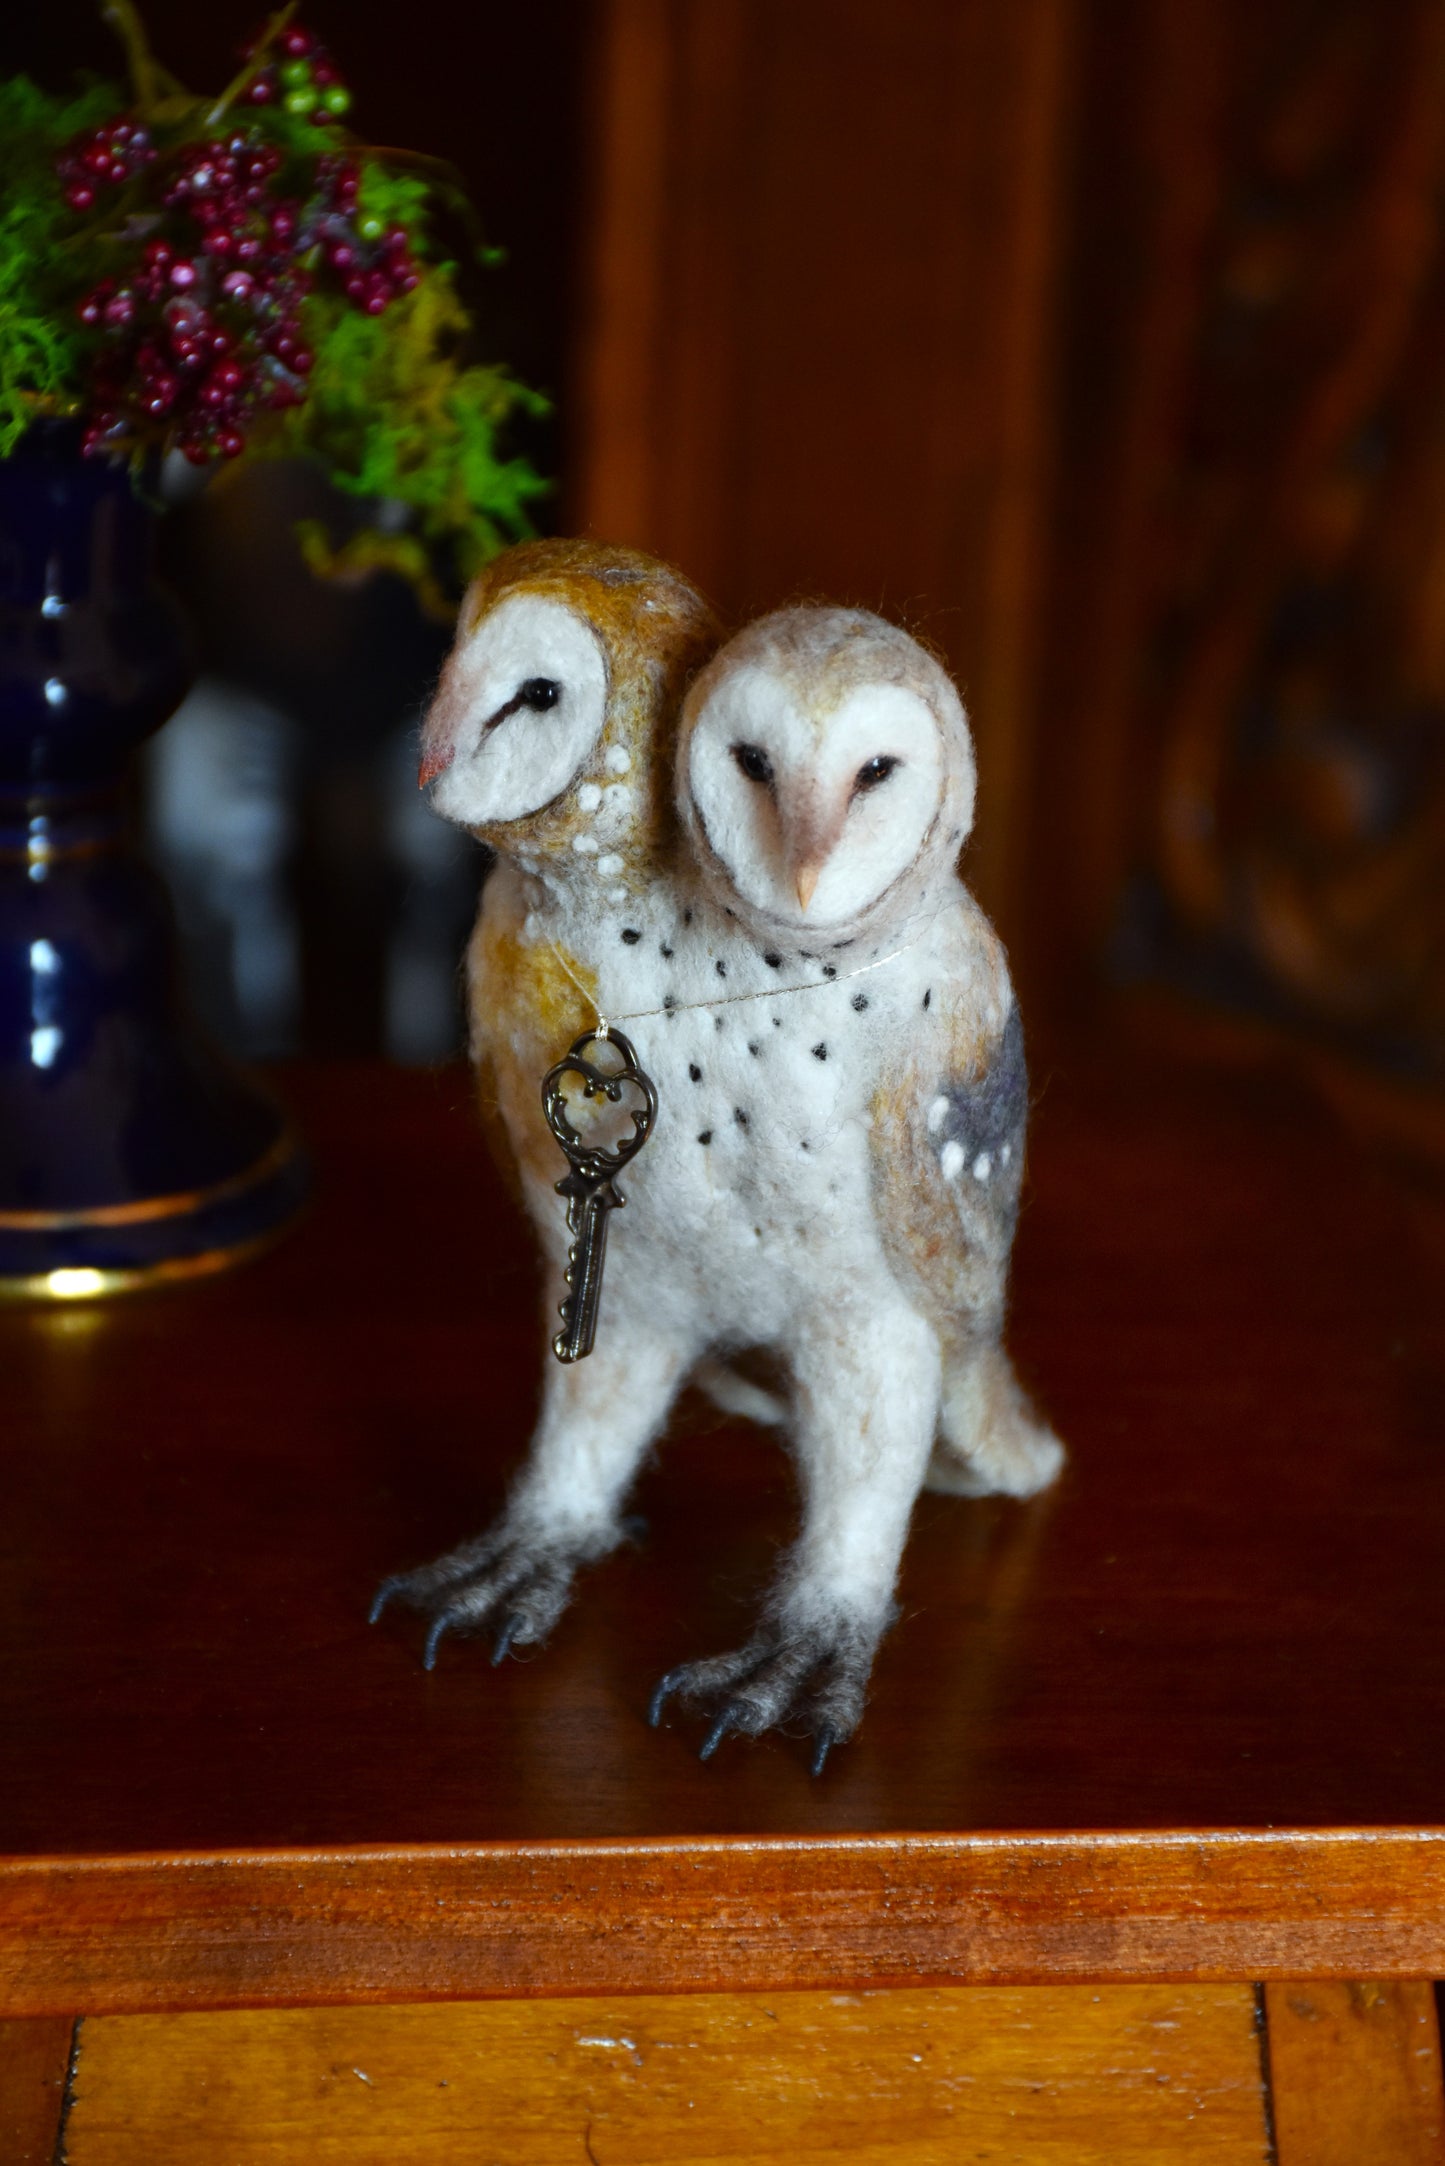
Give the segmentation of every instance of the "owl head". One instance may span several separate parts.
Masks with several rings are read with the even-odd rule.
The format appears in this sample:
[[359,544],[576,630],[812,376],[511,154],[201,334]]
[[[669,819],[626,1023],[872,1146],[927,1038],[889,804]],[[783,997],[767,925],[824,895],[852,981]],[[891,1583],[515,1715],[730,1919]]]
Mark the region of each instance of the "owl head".
[[707,603],[673,570],[641,552],[578,540],[545,540],[521,544],[494,559],[471,586],[462,607],[456,638],[424,725],[420,779],[436,810],[509,854],[556,860],[621,886],[642,875],[667,821],[673,731],[686,678],[715,647],[719,631]]
[[908,633],[865,611],[833,607],[798,607],[758,620],[722,647],[692,685],[684,706],[678,753],[677,803],[705,880],[759,925],[780,934],[850,937],[907,914],[934,883],[948,877],[972,822],[976,774],[970,733],[959,696],[941,665]]

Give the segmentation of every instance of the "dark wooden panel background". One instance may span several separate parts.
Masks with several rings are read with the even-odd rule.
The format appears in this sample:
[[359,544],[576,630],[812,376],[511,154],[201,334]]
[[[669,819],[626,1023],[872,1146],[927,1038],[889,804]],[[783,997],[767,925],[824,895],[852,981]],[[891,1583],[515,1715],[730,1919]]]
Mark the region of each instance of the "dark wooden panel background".
[[1445,1072],[1445,524],[1445,314],[1439,202],[1445,171],[1445,12],[1437,0],[1127,0],[1094,9],[1064,0],[902,0],[888,11],[830,0],[609,0],[593,94],[595,198],[585,265],[575,500],[583,522],[674,553],[738,613],[821,590],[900,613],[940,646],[969,689],[984,779],[970,875],[1009,936],[1037,1012],[1057,1026],[1081,1019],[1113,983],[1157,983],[1342,1049],[1380,1075],[1438,1085]]
[[1053,373],[1047,328],[1058,279],[1062,166],[1074,23],[1064,0],[962,6],[905,0],[883,11],[861,0],[612,1],[600,63],[597,203],[581,391],[577,502],[583,524],[645,542],[678,559],[736,616],[805,594],[841,595],[902,616],[938,643],[969,686],[989,804],[975,847],[975,876],[994,908],[1010,906],[1027,874],[1005,806],[1030,788]]

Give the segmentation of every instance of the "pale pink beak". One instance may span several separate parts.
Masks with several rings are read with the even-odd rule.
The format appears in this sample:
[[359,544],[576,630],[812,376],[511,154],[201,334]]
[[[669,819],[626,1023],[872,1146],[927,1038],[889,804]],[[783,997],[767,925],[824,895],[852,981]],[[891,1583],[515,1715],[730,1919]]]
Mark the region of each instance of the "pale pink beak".
[[449,767],[454,757],[454,746],[445,742],[427,743],[424,739],[422,756],[418,777],[418,787],[424,789]]
[[840,812],[822,816],[815,807],[801,819],[789,857],[788,868],[802,912],[807,912],[823,871],[840,838],[847,811],[846,803]]

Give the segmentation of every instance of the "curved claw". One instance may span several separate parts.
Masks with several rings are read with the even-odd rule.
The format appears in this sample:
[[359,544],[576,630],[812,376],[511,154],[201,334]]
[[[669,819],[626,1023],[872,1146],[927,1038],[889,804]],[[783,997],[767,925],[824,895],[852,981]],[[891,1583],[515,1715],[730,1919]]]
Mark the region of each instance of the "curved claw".
[[426,1637],[423,1655],[423,1667],[430,1672],[435,1666],[437,1648],[451,1621],[448,1615],[444,1612],[433,1620]]
[[664,1674],[655,1689],[649,1704],[648,1720],[650,1727],[657,1728],[660,1724],[666,1700],[680,1686],[688,1665],[681,1665]]
[[368,1623],[374,1625],[379,1619],[388,1604],[401,1589],[405,1575],[395,1574],[383,1580],[377,1589],[368,1613]]
[[499,1666],[506,1658],[518,1633],[522,1627],[525,1619],[516,1611],[508,1615],[497,1637],[491,1657],[491,1667]]
[[733,1708],[729,1705],[718,1717],[709,1731],[699,1751],[699,1759],[705,1762],[709,1760],[728,1733],[738,1727]]
[[810,1768],[811,1775],[815,1778],[820,1776],[832,1747],[839,1741],[838,1734],[830,1725],[824,1724],[815,1732],[815,1749]]

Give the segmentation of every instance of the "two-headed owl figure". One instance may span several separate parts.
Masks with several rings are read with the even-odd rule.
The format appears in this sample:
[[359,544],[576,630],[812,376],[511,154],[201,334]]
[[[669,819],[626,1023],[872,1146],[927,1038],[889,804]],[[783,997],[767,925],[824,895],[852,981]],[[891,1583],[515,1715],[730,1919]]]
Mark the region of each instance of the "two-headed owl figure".
[[[1023,1166],[1027,1090],[1021,1031],[1002,948],[954,869],[972,820],[975,773],[967,720],[948,675],[913,638],[859,610],[800,607],[756,622],[723,645],[707,605],[672,571],[637,553],[577,543],[531,544],[498,560],[472,590],[425,734],[422,774],[438,807],[498,851],[469,955],[473,1053],[546,1257],[548,1317],[566,1312],[556,1351],[578,1352],[580,1307],[591,1305],[597,1337],[585,1359],[549,1360],[541,1421],[501,1519],[477,1540],[382,1587],[428,1618],[427,1661],[445,1631],[491,1631],[499,1653],[544,1639],[567,1604],[576,1572],[621,1541],[627,1489],[683,1384],[698,1381],[726,1406],[787,1427],[800,1473],[803,1523],[744,1647],[670,1671],[653,1693],[653,1721],[671,1698],[708,1718],[704,1756],[728,1733],[798,1725],[812,1733],[815,1769],[856,1728],[919,1489],[1027,1496],[1053,1480],[1063,1451],[1021,1393],[1002,1343],[1006,1278]],[[759,1350],[782,1386],[768,1393],[741,1373]],[[611,1252],[598,1299],[601,1235],[612,1221]],[[560,1136],[575,1169],[559,1201]],[[627,1152],[624,1209],[612,1179]]]

